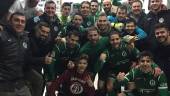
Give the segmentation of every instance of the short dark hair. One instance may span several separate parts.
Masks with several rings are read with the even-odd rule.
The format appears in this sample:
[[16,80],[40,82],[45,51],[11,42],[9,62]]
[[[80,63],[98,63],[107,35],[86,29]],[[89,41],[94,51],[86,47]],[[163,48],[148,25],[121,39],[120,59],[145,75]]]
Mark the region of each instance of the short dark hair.
[[153,60],[153,56],[151,52],[149,51],[141,51],[143,52],[139,53],[138,57],[137,55],[138,60],[139,60],[144,57],[148,57],[152,60]]
[[120,38],[121,36],[120,32],[119,32],[115,30],[111,32],[110,31],[109,38],[110,39],[112,35],[118,35]]
[[94,26],[92,26],[88,28],[87,29],[88,35],[90,31],[97,31],[97,33],[99,33],[97,28]]
[[25,14],[21,12],[17,12],[19,11],[12,13],[9,19],[11,21],[14,16],[16,15],[20,16],[24,16],[26,18]]
[[69,37],[73,36],[72,35],[80,37],[80,35],[78,31],[76,30],[70,30],[67,35]]
[[47,4],[55,4],[56,7],[56,3],[53,1],[48,1],[45,3],[45,7]]
[[136,26],[137,24],[137,22],[132,18],[128,18],[125,23],[126,26],[127,23],[131,23],[132,21]]
[[118,12],[118,9],[125,10],[126,14],[127,12],[127,7],[125,5],[122,5],[118,6],[116,13]]
[[63,3],[61,8],[65,7],[66,6],[72,7],[70,6],[72,5],[68,2],[65,2]]
[[76,60],[77,64],[78,64],[80,60],[84,59],[88,61],[87,62],[89,61],[89,56],[86,54],[81,54]]
[[82,1],[80,5],[81,9],[83,4],[88,4],[90,7],[90,2],[88,1],[83,1],[83,3]]
[[98,0],[91,0],[91,2],[90,3],[94,2],[98,3]]
[[163,23],[157,23],[156,25],[155,23],[154,30],[154,31],[160,28],[164,28],[168,30],[169,30],[169,28],[167,24]]

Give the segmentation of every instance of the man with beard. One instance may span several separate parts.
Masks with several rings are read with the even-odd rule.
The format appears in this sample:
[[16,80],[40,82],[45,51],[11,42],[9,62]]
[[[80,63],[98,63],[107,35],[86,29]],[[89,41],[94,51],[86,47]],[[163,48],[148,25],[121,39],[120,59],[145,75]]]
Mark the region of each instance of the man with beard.
[[138,27],[142,28],[142,30],[146,21],[146,15],[142,9],[142,5],[143,5],[141,1],[139,0],[134,0],[136,1],[132,2],[132,9],[130,13],[128,14],[130,18],[133,18],[136,22]]
[[80,39],[79,37],[80,41],[79,39],[80,46],[87,42],[87,40],[86,36],[87,38],[86,34],[87,36],[86,30],[87,29],[82,26],[83,20],[83,16],[81,14],[77,13],[75,14],[74,15],[72,18],[71,22],[68,23],[67,26],[65,26],[63,31],[62,31],[60,35],[62,36],[60,37],[64,37],[68,36],[69,32],[72,32],[72,30],[76,30],[78,32]]
[[111,8],[112,10],[112,4],[111,0],[104,0],[103,2],[103,6],[104,12],[105,12],[107,16],[115,16],[115,13],[112,13]]
[[24,71],[25,71],[25,77],[27,81],[28,79],[30,89],[32,94],[32,96],[43,96],[44,86],[45,81],[44,83],[43,73],[41,72],[44,65],[45,64],[49,64],[51,63],[53,59],[49,53],[51,52],[54,45],[54,42],[47,38],[50,38],[49,34],[50,32],[50,28],[48,24],[44,22],[39,22],[35,27],[35,34],[33,34],[30,38],[30,52],[33,58],[33,61],[35,62],[31,62],[27,68],[27,65]]
[[149,4],[149,8],[150,12],[147,15],[147,20],[144,26],[145,33],[146,31],[148,35],[146,42],[148,43],[144,45],[146,45],[146,49],[145,50],[153,51],[154,47],[156,47],[156,45],[154,33],[154,25],[158,23],[164,23],[168,25],[170,25],[170,19],[169,21],[170,14],[170,10],[166,10],[166,5],[165,7],[162,3],[162,0],[149,0],[150,6]]
[[55,43],[55,47],[54,45],[51,55],[52,53],[52,57],[56,60],[52,60],[54,61],[50,63],[52,64],[46,66],[46,70],[45,70],[47,74],[47,80],[50,81],[55,79],[56,77],[61,75],[67,68],[68,61],[69,62],[71,62],[75,60],[75,59],[79,54],[79,52],[80,46],[78,42],[79,42],[79,35],[77,31],[75,30],[71,30],[71,32],[69,32],[69,34],[65,37],[66,41],[67,42],[63,42],[56,44]]
[[51,30],[49,34],[50,34],[52,40],[53,40],[57,37],[60,30],[61,30],[61,26],[60,21],[57,16],[56,14],[55,16],[56,9],[56,5],[54,1],[47,1],[45,4],[44,13],[42,15],[38,16],[35,17],[28,20],[26,28],[27,31],[31,33],[29,34],[34,34],[34,30],[33,29],[35,25],[39,22],[45,22],[50,25],[50,30]]
[[170,77],[169,73],[170,71],[169,72],[170,66],[170,50],[169,52],[170,48],[170,33],[169,28],[168,26],[164,24],[159,23],[157,24],[156,24],[154,29],[155,35],[157,42],[157,46],[154,51],[155,60],[156,62],[161,68],[165,73],[167,77],[168,85],[170,91]]
[[95,26],[98,30],[100,35],[103,36],[109,36],[109,35],[111,31],[111,25],[107,18],[106,14],[105,13],[101,13],[99,16],[99,18],[98,18],[96,23]]

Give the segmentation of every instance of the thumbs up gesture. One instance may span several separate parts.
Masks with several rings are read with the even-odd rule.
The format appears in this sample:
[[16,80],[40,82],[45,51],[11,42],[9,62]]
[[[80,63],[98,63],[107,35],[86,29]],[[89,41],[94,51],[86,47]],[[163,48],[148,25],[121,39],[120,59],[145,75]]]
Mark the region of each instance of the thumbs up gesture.
[[53,58],[49,52],[45,57],[45,64],[51,64],[53,60]]

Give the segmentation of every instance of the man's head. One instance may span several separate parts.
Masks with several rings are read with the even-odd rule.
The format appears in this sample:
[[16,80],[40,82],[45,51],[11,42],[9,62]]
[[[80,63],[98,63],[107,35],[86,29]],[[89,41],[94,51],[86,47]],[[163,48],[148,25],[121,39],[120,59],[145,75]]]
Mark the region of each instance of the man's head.
[[67,2],[64,2],[61,8],[62,15],[65,16],[69,16],[71,8],[71,4]]
[[122,20],[126,18],[127,14],[127,7],[125,6],[120,6],[117,8],[116,17],[119,19],[117,20]]
[[90,2],[86,1],[84,1],[81,3],[80,10],[80,11],[83,17],[87,17],[90,13]]
[[158,11],[159,11],[162,5],[162,0],[149,0],[149,5],[150,3],[149,7],[150,9],[157,12]]
[[139,0],[134,0],[136,1],[132,2],[132,13],[135,15],[139,15],[142,11],[142,2]]
[[121,40],[120,33],[118,32],[114,31],[110,33],[109,38],[110,43],[113,48],[119,48],[120,42],[121,44]]
[[162,44],[167,44],[168,42],[168,38],[170,38],[169,36],[170,32],[169,34],[169,30],[168,26],[162,23],[159,23],[155,25],[154,32],[155,32],[155,36],[158,42]]
[[97,28],[93,26],[93,27],[88,28],[88,32],[87,36],[90,42],[95,45],[99,40],[100,36],[98,30],[97,32]]
[[14,31],[19,33],[24,31],[26,23],[26,18],[24,14],[19,12],[16,12],[12,14],[10,18],[10,23],[11,27],[15,30]]
[[47,1],[45,4],[44,12],[50,17],[56,16],[55,15],[56,9],[56,5],[54,1]]
[[128,19],[125,23],[125,29],[127,33],[128,31],[128,34],[133,34],[135,30],[136,26],[136,21],[133,19]]
[[98,1],[96,0],[92,0],[91,3],[91,13],[94,14],[98,11],[99,5]]
[[105,13],[101,13],[98,18],[97,23],[97,25],[100,30],[104,30],[106,27],[107,29],[108,23],[109,22]]
[[144,51],[140,53],[138,57],[138,62],[140,70],[144,72],[145,73],[152,72],[152,68],[151,65],[153,62],[153,57],[151,53],[147,51]]
[[77,13],[73,16],[72,22],[76,27],[80,27],[83,22],[83,18],[81,14]]
[[45,22],[39,22],[35,27],[35,33],[36,37],[42,39],[40,40],[45,40],[49,37],[50,29],[49,24],[48,24]]
[[70,48],[75,48],[76,44],[77,45],[79,41],[79,35],[77,31],[76,30],[72,30],[72,32],[71,30],[66,38],[67,43]]
[[103,3],[103,8],[105,12],[105,13],[109,13],[111,10],[112,5],[111,0],[104,0]]

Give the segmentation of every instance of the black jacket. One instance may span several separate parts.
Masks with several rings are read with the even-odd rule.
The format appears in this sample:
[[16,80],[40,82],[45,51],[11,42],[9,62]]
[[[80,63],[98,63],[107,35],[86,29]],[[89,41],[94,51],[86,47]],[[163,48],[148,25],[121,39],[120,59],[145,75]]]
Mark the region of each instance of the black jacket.
[[31,37],[30,38],[30,47],[29,52],[31,52],[30,55],[31,53],[32,60],[31,64],[29,64],[31,68],[35,69],[37,72],[41,73],[42,68],[45,62],[45,56],[52,51],[52,50],[54,46],[55,42],[48,39],[44,40],[42,40],[34,35]]
[[49,24],[50,28],[50,35],[52,38],[53,40],[57,35],[58,37],[58,34],[61,30],[62,25],[61,25],[60,21],[57,16],[54,17],[54,21],[50,21],[48,16],[46,15],[48,14],[43,13],[45,14],[40,15],[42,16],[37,16],[32,18],[28,20],[26,26],[26,30],[32,34],[34,34],[34,29],[36,25],[40,22],[45,22]]
[[29,40],[27,36],[26,32],[23,32],[23,34],[17,35],[15,31],[10,28],[8,28],[4,31],[0,32],[0,82],[4,82],[15,81],[19,80],[23,78],[23,65],[24,67],[27,61],[27,52],[29,45],[28,47]]

